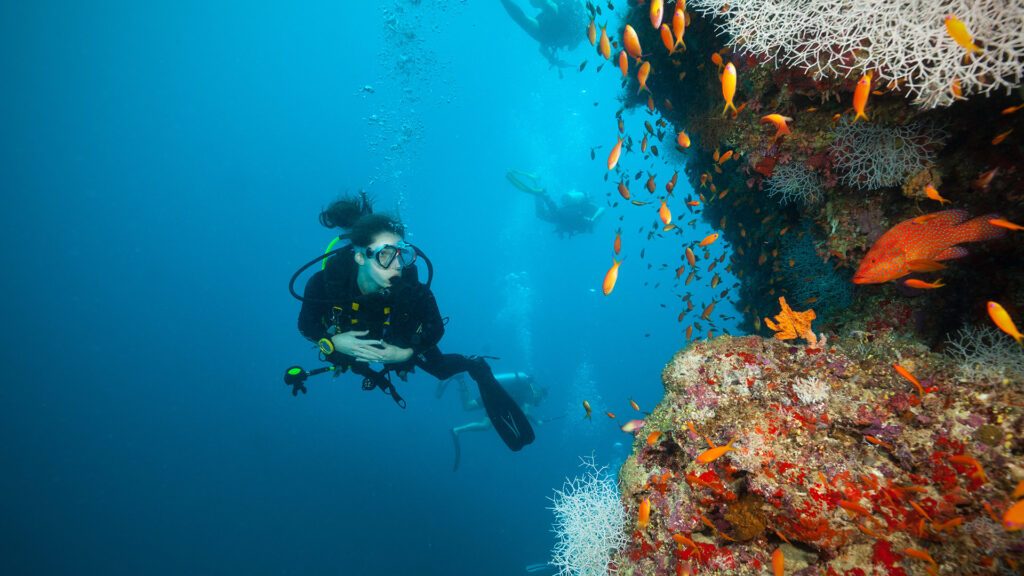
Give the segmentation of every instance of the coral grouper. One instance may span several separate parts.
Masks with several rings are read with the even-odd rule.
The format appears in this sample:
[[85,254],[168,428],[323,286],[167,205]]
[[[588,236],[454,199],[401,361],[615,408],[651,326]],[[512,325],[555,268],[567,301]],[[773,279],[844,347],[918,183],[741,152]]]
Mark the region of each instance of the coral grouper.
[[987,221],[998,216],[988,215],[968,220],[969,214],[962,210],[947,210],[901,222],[882,235],[869,250],[852,280],[855,284],[866,284],[883,283],[900,278],[912,272],[933,270],[940,266],[937,262],[966,256],[968,251],[957,244],[988,240],[1002,236],[1005,231]]

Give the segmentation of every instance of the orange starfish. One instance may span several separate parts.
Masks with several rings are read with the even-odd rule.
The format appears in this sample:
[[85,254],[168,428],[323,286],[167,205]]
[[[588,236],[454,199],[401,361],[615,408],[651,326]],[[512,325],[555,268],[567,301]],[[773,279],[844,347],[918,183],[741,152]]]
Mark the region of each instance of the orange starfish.
[[810,323],[817,317],[813,309],[803,312],[793,311],[787,303],[784,297],[779,298],[781,309],[774,322],[767,318],[764,319],[766,326],[775,332],[775,338],[781,340],[787,340],[799,337],[804,338],[810,346],[816,345],[817,340]]

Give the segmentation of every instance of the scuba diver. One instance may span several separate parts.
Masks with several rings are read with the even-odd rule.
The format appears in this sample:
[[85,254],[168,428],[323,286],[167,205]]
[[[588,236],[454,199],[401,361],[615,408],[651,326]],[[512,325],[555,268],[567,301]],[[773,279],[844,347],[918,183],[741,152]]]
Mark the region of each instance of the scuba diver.
[[[336,376],[347,371],[363,377],[363,390],[382,389],[403,409],[406,404],[392,383],[392,372],[403,381],[418,367],[438,379],[445,380],[466,371],[478,386],[481,402],[494,428],[511,450],[517,451],[534,441],[534,431],[523,411],[498,382],[484,357],[442,353],[437,345],[443,336],[446,319],[442,319],[430,286],[433,272],[431,263],[420,249],[404,241],[404,226],[396,219],[374,212],[365,192],[357,198],[344,198],[333,203],[320,213],[320,222],[327,228],[342,228],[346,232],[331,242],[325,253],[300,268],[292,277],[289,287],[291,294],[303,302],[297,322],[300,333],[318,346],[323,361],[331,362],[329,366],[309,371],[295,365],[287,370],[285,380],[294,395],[307,392],[305,383],[309,376],[330,371]],[[308,279],[303,296],[297,294],[293,286],[299,275],[318,263],[322,267]],[[425,262],[428,272],[427,282],[421,284],[415,264],[420,258]],[[383,368],[376,370],[370,364],[383,364]],[[335,244],[348,241],[338,249]]]
[[554,66],[560,68],[568,67],[569,63],[559,60],[556,53],[559,48],[572,49],[581,41],[583,35],[581,31],[585,23],[585,18],[579,0],[530,0],[530,4],[540,11],[533,17],[528,16],[521,7],[512,0],[500,0],[509,15],[525,32],[540,44],[540,53]]
[[534,196],[536,216],[542,220],[553,223],[556,231],[561,237],[593,232],[593,225],[605,210],[591,201],[585,194],[572,190],[560,198],[560,205],[556,203],[539,183],[539,178],[532,174],[517,170],[509,170],[505,177],[517,188]]
[[[523,372],[513,372],[495,374],[495,378],[523,410],[526,417],[533,424],[539,425],[554,419],[542,420],[532,413],[532,408],[538,406],[548,395],[547,388],[538,387],[533,377]],[[453,471],[457,471],[459,467],[461,458],[461,448],[459,440],[459,435],[465,432],[485,431],[491,428],[491,421],[487,418],[454,427],[450,430],[455,448],[455,456]],[[461,402],[463,409],[468,412],[484,408],[482,398],[473,396],[467,384],[460,374],[454,378],[458,383]],[[451,380],[444,380],[439,382],[435,395],[440,399]]]

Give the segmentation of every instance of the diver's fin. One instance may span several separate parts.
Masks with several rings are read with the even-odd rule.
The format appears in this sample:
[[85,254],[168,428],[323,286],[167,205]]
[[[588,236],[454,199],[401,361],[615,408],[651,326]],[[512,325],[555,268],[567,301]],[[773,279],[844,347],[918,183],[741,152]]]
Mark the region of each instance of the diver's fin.
[[[529,194],[537,196],[545,196],[547,193],[545,189],[541,187],[537,187],[537,180],[535,176],[524,172],[512,170],[506,172],[506,177],[508,181],[520,190]],[[530,179],[530,183],[525,182],[520,176],[521,175]]]
[[479,388],[480,396],[486,412],[492,424],[502,439],[511,450],[517,451],[534,441],[535,435],[532,427],[525,414],[504,388],[502,388],[489,369],[476,374],[471,374],[477,382]]
[[459,440],[457,432],[454,429],[450,430],[452,436],[454,447],[455,453],[455,457],[453,467],[453,472],[457,471],[459,467],[461,459],[461,449]]

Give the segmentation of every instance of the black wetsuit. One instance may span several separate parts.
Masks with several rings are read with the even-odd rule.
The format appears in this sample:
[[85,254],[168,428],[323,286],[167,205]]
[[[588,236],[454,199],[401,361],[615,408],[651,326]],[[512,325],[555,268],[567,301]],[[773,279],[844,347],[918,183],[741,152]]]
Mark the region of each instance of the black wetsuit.
[[[418,281],[415,267],[407,268],[402,275],[392,281],[392,287],[382,293],[364,295],[359,291],[356,280],[358,268],[352,250],[348,249],[330,257],[324,270],[315,273],[307,283],[298,322],[299,331],[308,339],[314,342],[329,336],[329,328],[336,325],[339,332],[368,330],[367,339],[383,339],[389,344],[413,350],[413,356],[404,363],[387,365],[387,369],[395,372],[404,380],[407,373],[419,367],[432,376],[443,380],[465,371],[477,382],[486,403],[488,393],[494,401],[488,409],[488,414],[502,438],[515,451],[533,441],[533,432],[521,411],[496,380],[487,362],[482,358],[442,353],[437,345],[444,333],[444,323],[431,290]],[[403,404],[385,372],[379,372],[343,353],[335,351],[327,359],[342,369],[361,375],[374,386],[384,389],[399,403]],[[506,424],[502,427],[496,418]]]
[[571,237],[576,234],[593,232],[594,223],[593,219],[600,208],[588,201],[568,203],[558,206],[547,193],[535,196],[535,212],[538,218],[554,224],[556,233],[563,237],[567,235]]

